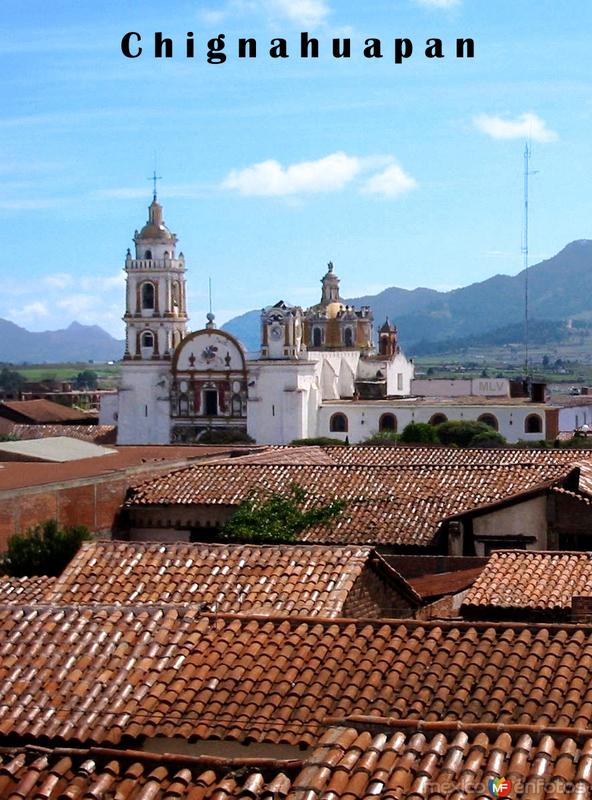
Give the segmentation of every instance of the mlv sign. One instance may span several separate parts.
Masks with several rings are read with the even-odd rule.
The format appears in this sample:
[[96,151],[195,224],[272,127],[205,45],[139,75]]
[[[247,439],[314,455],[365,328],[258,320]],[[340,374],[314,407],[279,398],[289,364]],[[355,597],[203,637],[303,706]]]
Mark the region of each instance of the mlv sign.
[[472,380],[472,395],[479,396],[483,396],[506,397],[510,395],[510,390],[509,381],[506,379],[492,379],[478,378]]

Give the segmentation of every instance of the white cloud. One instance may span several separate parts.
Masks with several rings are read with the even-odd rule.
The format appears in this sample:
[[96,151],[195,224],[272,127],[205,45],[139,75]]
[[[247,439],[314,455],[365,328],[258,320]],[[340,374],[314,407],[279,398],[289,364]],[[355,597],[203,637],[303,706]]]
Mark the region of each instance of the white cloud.
[[342,189],[358,175],[362,168],[362,159],[348,155],[342,152],[336,152],[318,160],[301,162],[285,167],[275,160],[264,161],[243,169],[231,171],[222,184],[222,188],[234,190],[245,196],[285,196],[310,193],[332,192]]
[[329,14],[329,7],[325,0],[268,0],[268,4],[272,13],[276,13],[298,24],[313,27],[321,24],[325,22]]
[[64,289],[73,284],[73,280],[72,276],[66,273],[56,273],[47,275],[43,279],[43,283],[49,287],[59,289]]
[[45,302],[39,301],[32,301],[19,308],[12,308],[5,314],[6,318],[21,326],[37,322],[41,318],[46,318],[50,316],[50,312],[48,307]]
[[377,174],[372,176],[367,180],[362,189],[364,193],[380,195],[391,198],[397,197],[417,187],[417,182],[413,177],[409,175],[397,164],[393,163],[383,171]]
[[513,119],[504,118],[499,116],[484,114],[478,115],[472,120],[476,129],[495,139],[501,140],[528,139],[541,143],[555,142],[559,137],[556,132],[548,128],[546,122],[534,113],[525,113]]
[[435,8],[445,8],[443,9],[451,8],[460,4],[461,0],[416,0],[416,2],[423,6]]
[[230,0],[227,4],[219,8],[206,9],[201,12],[200,17],[204,24],[215,26],[221,24],[230,17],[261,16],[269,22],[274,22],[281,18],[300,26],[316,27],[326,22],[331,10],[327,0]]

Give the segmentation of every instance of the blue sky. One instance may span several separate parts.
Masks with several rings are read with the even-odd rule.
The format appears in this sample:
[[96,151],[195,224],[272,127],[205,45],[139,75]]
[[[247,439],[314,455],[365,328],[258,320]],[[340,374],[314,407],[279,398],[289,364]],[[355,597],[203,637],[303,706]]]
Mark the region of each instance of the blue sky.
[[[121,336],[123,258],[134,231],[145,222],[155,153],[166,222],[178,235],[188,266],[188,297],[193,329],[201,326],[206,312],[208,276],[212,276],[217,320],[282,299],[306,305],[317,301],[326,261],[334,260],[345,297],[377,291],[388,286],[450,288],[521,269],[522,152],[526,135],[533,137],[531,243],[533,261],[552,255],[573,239],[592,238],[591,146],[592,100],[591,2],[548,0],[176,0],[169,2],[118,0],[4,0],[0,25],[2,96],[0,119],[0,214],[4,235],[0,315],[34,330],[62,327],[73,320],[99,324]],[[293,53],[303,29],[320,38],[321,59],[273,61],[265,53],[265,45],[274,35],[288,38]],[[229,60],[220,66],[205,63],[205,40],[224,32]],[[132,30],[142,33],[146,50],[139,59],[126,60],[119,51],[122,34]],[[156,30],[175,39],[174,59],[153,59],[149,42]],[[237,61],[233,44],[239,36],[255,36],[260,44],[257,61]],[[415,56],[400,66],[392,62],[392,40],[403,35],[415,41]],[[355,56],[347,61],[327,57],[332,37],[350,36]],[[457,36],[475,38],[476,59],[459,61],[452,56]],[[383,39],[385,58],[365,61],[359,53],[368,35]],[[445,59],[425,60],[422,43],[435,35],[444,41]],[[189,29],[195,33],[196,57],[188,61],[183,54],[184,35]]]

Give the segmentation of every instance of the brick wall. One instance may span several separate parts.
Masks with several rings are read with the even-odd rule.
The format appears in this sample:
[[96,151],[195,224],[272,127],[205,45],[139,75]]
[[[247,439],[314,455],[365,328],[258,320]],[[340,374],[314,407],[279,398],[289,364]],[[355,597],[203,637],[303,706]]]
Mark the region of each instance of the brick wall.
[[103,535],[110,535],[116,527],[120,509],[129,487],[133,484],[171,470],[182,465],[168,461],[157,465],[130,467],[111,473],[107,476],[87,478],[0,492],[0,552],[5,550],[10,536],[51,518],[57,519],[60,525],[82,524]]
[[354,584],[343,609],[343,616],[379,618],[384,617],[408,617],[413,615],[414,610],[406,599],[391,585],[370,566],[366,566]]

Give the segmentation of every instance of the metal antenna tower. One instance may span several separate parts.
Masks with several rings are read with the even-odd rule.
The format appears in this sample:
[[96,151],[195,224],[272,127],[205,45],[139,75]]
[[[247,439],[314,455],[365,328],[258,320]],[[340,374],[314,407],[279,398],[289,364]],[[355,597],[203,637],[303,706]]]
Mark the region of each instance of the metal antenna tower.
[[531,149],[529,143],[526,141],[524,153],[524,224],[522,250],[524,262],[525,285],[524,302],[524,355],[525,359],[524,366],[525,378],[528,379],[529,375],[529,276],[529,176],[531,175],[530,168]]

